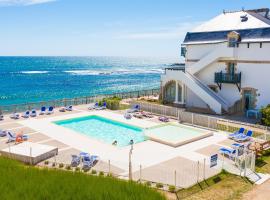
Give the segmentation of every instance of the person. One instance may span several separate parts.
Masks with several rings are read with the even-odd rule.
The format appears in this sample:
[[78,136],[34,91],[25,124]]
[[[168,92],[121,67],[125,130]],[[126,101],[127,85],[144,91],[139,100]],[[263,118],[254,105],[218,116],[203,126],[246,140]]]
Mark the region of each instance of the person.
[[133,145],[134,143],[133,139],[130,140],[130,145]]
[[112,145],[117,146],[117,140],[115,140],[112,144]]

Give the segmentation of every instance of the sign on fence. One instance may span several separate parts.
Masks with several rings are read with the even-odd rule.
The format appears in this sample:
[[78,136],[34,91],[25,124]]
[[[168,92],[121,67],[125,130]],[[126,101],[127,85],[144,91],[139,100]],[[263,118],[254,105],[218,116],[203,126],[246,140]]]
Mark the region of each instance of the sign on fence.
[[210,168],[211,168],[217,165],[218,155],[219,154],[214,154],[216,155],[212,155],[210,159]]

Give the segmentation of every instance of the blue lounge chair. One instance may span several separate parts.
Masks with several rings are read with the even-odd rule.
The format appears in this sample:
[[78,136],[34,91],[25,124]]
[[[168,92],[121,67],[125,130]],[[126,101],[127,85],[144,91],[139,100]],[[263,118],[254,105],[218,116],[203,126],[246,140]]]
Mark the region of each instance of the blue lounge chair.
[[20,115],[17,113],[15,112],[9,116],[11,117],[9,118],[14,119],[19,119]]
[[233,138],[239,136],[239,135],[244,133],[245,129],[244,128],[240,128],[240,129],[232,134],[229,135],[229,138]]
[[235,149],[231,149],[223,147],[221,148],[220,148],[219,152],[224,155],[227,155],[230,159],[235,158],[236,154],[236,150]]
[[81,157],[76,155],[72,155],[71,165],[72,167],[76,167],[80,164],[81,160]]
[[250,130],[245,134],[239,135],[239,136],[234,138],[235,141],[239,142],[243,142],[251,139],[251,138],[253,134],[254,133]]
[[29,118],[30,116],[30,111],[27,111],[21,115],[23,116],[21,117],[25,118]]
[[90,170],[94,165],[93,161],[90,156],[84,156],[82,159],[83,164],[82,169],[85,170]]
[[129,113],[139,112],[140,108],[140,105],[136,104],[137,105],[132,105],[134,106],[130,109],[126,111]]
[[51,106],[47,109],[49,110],[45,113],[48,115],[53,114],[54,110],[54,107]]
[[107,108],[107,105],[105,101],[102,106],[98,106],[98,107],[94,109],[98,110],[103,110]]
[[42,109],[41,110],[40,115],[42,115],[46,114],[46,107],[44,106],[40,108]]
[[96,109],[100,106],[99,105],[97,101],[96,103],[89,106],[88,109],[91,110]]
[[30,116],[32,117],[36,117],[37,115],[37,113],[35,109],[34,108],[31,112]]

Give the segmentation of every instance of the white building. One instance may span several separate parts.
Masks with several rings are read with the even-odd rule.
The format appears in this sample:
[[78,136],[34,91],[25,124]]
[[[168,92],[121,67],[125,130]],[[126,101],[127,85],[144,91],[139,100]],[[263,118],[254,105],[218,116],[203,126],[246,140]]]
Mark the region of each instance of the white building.
[[167,68],[161,78],[162,97],[164,101],[191,109],[195,109],[199,111],[210,111],[220,115],[224,112],[231,113],[238,113],[253,109],[258,109],[270,103],[270,24],[269,9],[259,9],[255,10],[245,10],[233,12],[225,12],[191,31],[187,33],[181,49],[181,53],[185,58],[185,67],[175,67]]

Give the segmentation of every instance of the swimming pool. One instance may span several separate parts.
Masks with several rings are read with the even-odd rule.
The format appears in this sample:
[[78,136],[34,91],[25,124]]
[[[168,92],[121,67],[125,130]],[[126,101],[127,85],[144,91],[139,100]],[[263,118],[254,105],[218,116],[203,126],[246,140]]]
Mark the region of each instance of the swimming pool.
[[212,136],[214,134],[210,131],[201,129],[184,125],[176,124],[168,124],[166,125],[158,126],[150,128],[145,131],[146,136],[150,139],[157,142],[175,147],[176,147],[189,143],[202,139],[206,137]]
[[98,116],[93,115],[79,118],[75,118],[61,121],[54,122],[54,123],[63,127],[68,128],[75,131],[87,136],[92,137],[98,140],[106,143],[111,144],[115,141],[117,141],[117,146],[123,147],[129,145],[131,139],[134,143],[138,143],[146,140],[145,136],[142,129],[134,126],[129,125],[119,122]]

